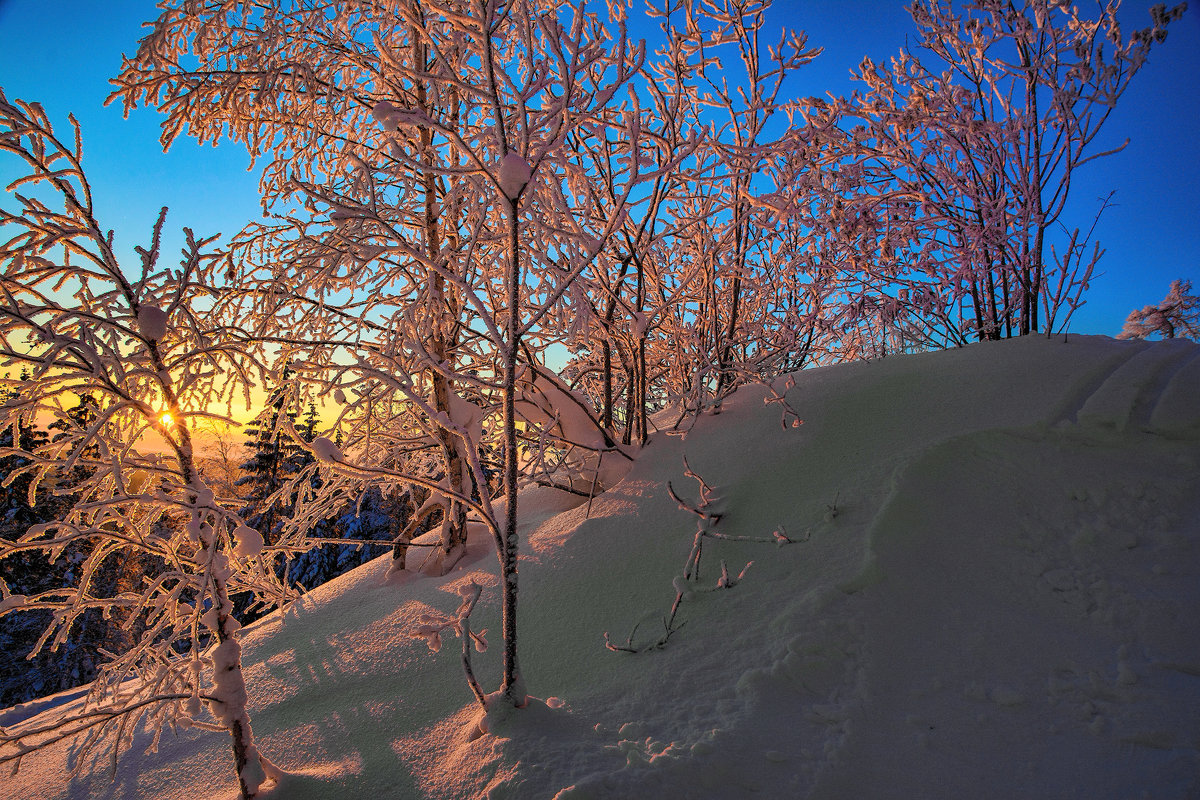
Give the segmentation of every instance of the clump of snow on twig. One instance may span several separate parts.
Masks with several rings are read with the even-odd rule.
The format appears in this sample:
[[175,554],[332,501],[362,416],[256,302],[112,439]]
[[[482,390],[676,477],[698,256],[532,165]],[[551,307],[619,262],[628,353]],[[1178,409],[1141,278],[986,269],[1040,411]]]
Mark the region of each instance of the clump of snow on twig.
[[244,558],[250,558],[257,557],[262,551],[264,544],[264,540],[260,532],[248,526],[240,525],[234,530],[235,546],[235,552]]
[[500,162],[499,173],[497,180],[502,192],[511,200],[515,200],[520,194],[532,177],[532,169],[529,163],[516,152],[508,152]]
[[167,313],[159,307],[151,305],[143,305],[138,309],[137,322],[139,333],[147,339],[159,340],[165,337],[167,329]]
[[333,441],[326,437],[321,436],[314,439],[310,446],[313,455],[319,460],[331,463],[337,463],[343,461],[344,457],[340,449]]
[[401,115],[399,111],[394,105],[384,100],[377,103],[372,110],[372,115],[384,131],[393,131],[397,130]]

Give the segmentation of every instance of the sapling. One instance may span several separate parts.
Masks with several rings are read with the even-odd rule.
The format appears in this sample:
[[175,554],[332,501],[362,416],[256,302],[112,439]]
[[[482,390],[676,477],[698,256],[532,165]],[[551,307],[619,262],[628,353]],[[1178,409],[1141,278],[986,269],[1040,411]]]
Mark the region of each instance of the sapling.
[[[24,454],[24,464],[15,472],[32,476],[30,496],[42,482],[73,499],[61,518],[34,526],[14,541],[0,538],[0,560],[25,553],[44,553],[52,563],[68,551],[82,558],[70,583],[15,600],[0,583],[0,613],[52,611],[50,623],[34,651],[66,644],[80,618],[91,610],[120,615],[132,638],[119,652],[108,652],[84,704],[46,723],[0,731],[0,762],[17,766],[27,752],[78,735],[74,769],[86,764],[85,752],[108,740],[113,767],[141,724],[153,732],[152,749],[165,728],[207,727],[230,734],[240,797],[250,799],[277,770],[259,753],[251,728],[232,597],[246,592],[269,606],[288,600],[290,593],[263,564],[263,539],[208,487],[198,471],[192,428],[196,420],[222,417],[210,409],[231,403],[256,363],[245,352],[244,338],[220,319],[201,312],[214,293],[201,274],[215,238],[199,239],[187,228],[178,269],[158,266],[165,207],[154,225],[149,246],[136,248],[141,264],[132,269],[118,262],[112,233],[102,230],[83,169],[81,132],[72,116],[73,144],[60,141],[40,104],[8,100],[0,91],[0,151],[22,160],[28,172],[10,188],[32,187],[37,196],[12,193],[20,212],[0,208],[0,359],[29,367],[18,401],[0,407],[3,426],[26,424],[39,416],[56,417],[62,434]],[[131,585],[107,587],[96,578],[106,563],[127,558],[143,567]],[[74,417],[63,410],[64,397],[90,396],[91,413]],[[167,447],[162,454],[148,440],[152,433]]]

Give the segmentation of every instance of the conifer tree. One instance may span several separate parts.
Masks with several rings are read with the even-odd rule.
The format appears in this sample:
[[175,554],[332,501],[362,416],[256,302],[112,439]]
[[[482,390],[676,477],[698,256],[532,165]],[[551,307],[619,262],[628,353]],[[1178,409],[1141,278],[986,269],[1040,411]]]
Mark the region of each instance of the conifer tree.
[[240,467],[246,474],[234,484],[245,489],[247,505],[241,511],[243,519],[262,534],[264,541],[270,544],[276,542],[283,519],[288,516],[290,504],[277,495],[304,464],[311,460],[311,456],[288,435],[284,428],[294,427],[296,413],[293,407],[295,390],[291,369],[285,367],[280,383],[271,392],[266,409],[247,426],[245,447],[250,450],[250,456]]

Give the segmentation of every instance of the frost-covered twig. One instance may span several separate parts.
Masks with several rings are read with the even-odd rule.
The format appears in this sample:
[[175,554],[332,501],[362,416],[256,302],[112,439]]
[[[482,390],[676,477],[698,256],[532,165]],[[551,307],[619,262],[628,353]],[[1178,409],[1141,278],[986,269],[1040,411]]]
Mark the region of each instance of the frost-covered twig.
[[701,579],[700,570],[705,538],[721,541],[773,544],[779,546],[807,541],[810,531],[798,540],[788,536],[783,525],[778,526],[769,537],[724,534],[712,528],[720,519],[720,515],[704,510],[715,498],[715,489],[693,469],[684,458],[686,474],[699,482],[702,502],[698,508],[680,498],[668,481],[668,492],[682,510],[698,517],[697,528],[682,571],[672,579],[675,595],[669,612],[663,619],[664,635],[653,642],[643,645],[635,645],[633,641],[641,622],[635,626],[623,645],[613,643],[606,631],[604,635],[605,647],[611,651],[637,653],[662,647],[684,623],[677,623],[678,615],[684,600],[695,592],[732,588],[742,581],[753,562],[747,562],[736,576],[732,576],[725,561],[720,562],[721,572],[715,586],[709,589],[694,589],[690,586]]
[[634,645],[634,638],[641,625],[640,621],[636,624],[624,643],[619,644],[613,643],[607,630],[603,635],[605,646],[608,650],[615,652],[626,652],[635,654],[657,649],[664,647],[672,636],[684,626],[686,622],[675,625],[673,615],[669,618],[663,618],[662,622],[664,631],[662,635],[653,641],[643,645]]
[[[156,706],[174,701],[190,701],[194,696],[189,693],[164,693],[141,698],[133,702],[86,709],[80,712],[53,717],[52,721],[33,726],[21,723],[18,730],[0,727],[0,764],[13,762],[12,774],[16,773],[24,755],[70,738],[99,726],[103,728],[110,726],[120,719],[131,715],[140,716]],[[216,701],[215,697],[208,694],[198,694],[199,698],[206,701]],[[4,748],[14,748],[14,752],[5,752]]]
[[486,709],[486,698],[475,677],[471,661],[471,645],[479,652],[484,652],[487,647],[484,630],[477,633],[470,629],[469,617],[481,595],[482,587],[474,581],[458,586],[458,593],[462,599],[453,617],[439,612],[425,612],[418,620],[419,626],[409,634],[412,638],[423,639],[431,651],[438,652],[442,643],[441,638],[443,633],[449,630],[462,640],[461,660],[468,684],[480,705]]
[[700,498],[698,504],[693,504],[681,498],[675,490],[672,483],[668,480],[668,493],[677,504],[680,509],[698,517],[702,526],[708,523],[715,524],[720,521],[722,514],[708,509],[715,503],[714,489],[697,473],[692,469],[685,456],[683,460],[685,468],[685,475],[696,480],[699,485]]
[[[84,764],[82,753],[112,735],[111,764],[132,740],[132,717],[150,713],[156,735],[170,725],[198,725],[204,698],[218,726],[230,735],[240,794],[252,798],[272,770],[258,753],[250,726],[232,596],[245,593],[271,605],[288,596],[272,571],[261,569],[262,537],[217,500],[198,472],[192,420],[217,416],[208,410],[231,402],[258,362],[245,352],[245,337],[229,324],[230,314],[204,314],[218,296],[203,275],[215,237],[199,238],[186,228],[179,267],[169,270],[158,265],[166,208],[155,219],[148,246],[136,248],[141,269],[119,263],[111,233],[101,229],[83,168],[81,135],[73,117],[74,142],[60,142],[40,104],[8,100],[0,91],[0,150],[24,161],[29,171],[18,183],[38,186],[39,199],[15,195],[21,213],[0,210],[0,356],[28,366],[28,379],[6,383],[20,400],[0,408],[1,427],[19,431],[40,416],[53,418],[61,434],[26,449],[13,437],[23,470],[30,504],[48,493],[70,500],[51,522],[32,525],[17,543],[0,538],[0,562],[27,550],[42,550],[52,561],[66,555],[74,564],[67,585],[16,601],[9,595],[0,614],[52,608],[55,613],[31,654],[55,650],[72,640],[88,612],[119,613],[131,641],[95,650],[104,660],[88,692],[89,708],[61,717],[58,730],[83,734],[74,766]],[[67,411],[61,399],[69,393],[81,399]],[[52,737],[20,745],[37,748],[58,740]]]
[[781,426],[784,430],[800,427],[804,422],[787,400],[786,393],[795,387],[795,381],[793,375],[787,375],[783,393],[777,391],[772,381],[762,382],[770,393],[769,397],[764,398],[764,405],[770,405],[774,404],[781,406]]

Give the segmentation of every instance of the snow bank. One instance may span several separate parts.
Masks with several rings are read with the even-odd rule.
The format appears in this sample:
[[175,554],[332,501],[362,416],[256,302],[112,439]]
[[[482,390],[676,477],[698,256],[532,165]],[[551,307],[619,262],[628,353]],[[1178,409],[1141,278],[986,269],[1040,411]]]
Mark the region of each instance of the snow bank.
[[[544,490],[522,498],[521,672],[536,701],[477,736],[479,712],[462,677],[457,646],[434,653],[410,635],[423,613],[452,613],[470,581],[484,587],[471,629],[500,629],[495,559],[487,537],[475,537],[450,575],[385,584],[386,557],[344,576],[243,631],[241,639],[251,714],[262,751],[286,770],[270,798],[381,796],[400,798],[875,798],[1150,797],[1171,800],[1200,796],[1200,756],[1195,715],[1200,695],[1200,407],[1194,392],[1200,348],[1081,337],[1052,341],[1032,337],[944,352],[800,373],[787,398],[806,424],[783,431],[761,388],[742,390],[683,439],[659,435],[620,484],[587,505]],[[235,795],[227,737],[187,730],[144,757],[137,741],[111,783],[99,756],[92,776],[68,785],[66,748],[31,755],[6,789],[14,798],[152,796],[168,799]],[[660,637],[697,524],[667,496],[667,482],[691,498],[697,484],[684,476],[683,456],[721,500],[720,534],[768,541],[704,540],[699,576],[678,609],[682,625],[663,647],[636,655],[606,651],[602,635],[646,645]],[[473,660],[485,692],[496,688],[499,646]],[[718,589],[724,561],[734,574],[751,560],[755,564],[734,587]],[[771,533],[782,528],[795,543],[777,547]]]

